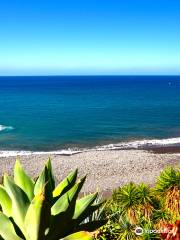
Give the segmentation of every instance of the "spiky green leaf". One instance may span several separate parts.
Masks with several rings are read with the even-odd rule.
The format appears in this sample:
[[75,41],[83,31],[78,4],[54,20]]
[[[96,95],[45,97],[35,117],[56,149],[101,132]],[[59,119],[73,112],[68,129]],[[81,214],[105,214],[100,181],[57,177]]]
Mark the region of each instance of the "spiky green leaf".
[[34,182],[31,177],[28,176],[22,167],[18,159],[15,164],[14,171],[14,181],[27,195],[30,201],[33,199],[34,195]]
[[0,185],[0,206],[2,207],[3,213],[9,217],[11,216],[12,212],[12,202],[8,194],[2,185],[1,187]]
[[75,184],[70,190],[57,200],[55,204],[53,205],[51,209],[51,213],[52,215],[56,215],[60,213],[65,212],[68,208],[71,202],[75,197],[76,199],[85,181],[85,178],[87,177],[85,177],[83,178],[78,182],[80,183]]
[[24,221],[27,210],[30,204],[29,200],[27,196],[24,191],[11,180],[9,176],[5,175],[4,178],[4,185],[6,190],[12,201],[12,216],[15,222],[20,228],[23,233],[25,233],[24,228]]
[[51,230],[49,233],[50,236],[52,236],[52,239],[56,239],[61,238],[69,234],[73,231],[74,225],[72,221],[73,216],[74,214],[76,202],[78,195],[84,183],[85,179],[85,176],[66,193],[58,199],[51,209],[51,213],[53,216],[52,220],[53,222]]
[[78,232],[70,235],[62,239],[59,240],[93,240],[94,239],[92,235],[93,234],[91,234],[88,232],[80,231],[82,232]]
[[55,186],[55,181],[52,169],[52,166],[50,158],[49,158],[46,164],[46,165],[48,172],[48,179],[50,183],[52,191],[54,190]]
[[[25,219],[25,227],[28,239],[29,240],[44,240],[45,238],[45,231],[47,227],[47,224],[46,217],[50,218],[50,210],[48,214],[48,212],[46,206],[45,197],[42,192],[42,194],[40,195],[36,195],[32,201],[31,204],[28,209]],[[47,215],[49,216],[45,216],[45,214]]]
[[156,190],[160,193],[164,194],[168,189],[174,186],[176,186],[180,187],[180,175],[179,171],[172,167],[168,167],[164,169],[160,174],[160,175],[157,180],[156,186]]
[[43,191],[45,190],[46,199],[47,197],[49,200],[49,202],[51,202],[53,197],[52,194],[53,189],[52,188],[51,181],[49,179],[49,171],[47,166],[45,164],[45,166],[42,172],[37,180],[35,184],[34,190],[34,194],[36,195],[40,195],[42,192]]
[[22,238],[18,237],[16,233],[12,223],[11,222],[8,217],[1,212],[0,213],[0,237],[1,235],[3,239],[8,240],[22,240]]
[[95,194],[91,194],[84,197],[76,201],[75,212],[73,218],[74,219],[76,219],[82,216],[80,215],[83,215],[84,211],[86,211],[93,203],[97,197],[98,194],[96,192]]
[[73,185],[75,184],[77,177],[78,170],[76,168],[76,170],[72,172],[57,186],[53,192],[53,197],[57,197],[60,196],[72,188]]

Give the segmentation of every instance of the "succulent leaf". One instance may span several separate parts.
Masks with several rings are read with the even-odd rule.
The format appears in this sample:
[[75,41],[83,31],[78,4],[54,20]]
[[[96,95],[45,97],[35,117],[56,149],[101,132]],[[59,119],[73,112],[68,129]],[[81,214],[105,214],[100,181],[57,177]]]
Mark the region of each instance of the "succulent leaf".
[[82,232],[78,232],[70,235],[60,240],[93,240],[94,239],[92,235],[93,234],[91,234],[88,232],[80,231]]
[[54,190],[55,186],[55,181],[54,176],[52,170],[52,166],[50,158],[49,158],[46,164],[47,169],[48,173],[48,179],[50,183],[52,191]]
[[45,203],[45,198],[43,194],[39,195],[36,195],[32,201],[31,204],[28,209],[25,219],[25,225],[27,236],[29,240],[43,240],[45,237],[45,230],[47,226],[44,226],[44,220],[43,211],[45,211],[45,207],[44,209]]
[[60,196],[72,188],[73,185],[75,184],[77,177],[78,170],[76,168],[76,170],[72,172],[57,186],[53,192],[53,197],[57,197]]
[[49,171],[47,166],[45,164],[45,166],[41,174],[37,180],[35,184],[34,190],[34,194],[36,195],[40,195],[44,190],[46,191],[45,194],[46,196],[49,200],[51,202],[53,197],[52,194],[53,189],[52,188],[51,181],[49,179]]
[[6,190],[12,201],[12,216],[15,222],[21,229],[23,233],[25,233],[24,228],[24,221],[26,213],[30,203],[28,198],[24,191],[11,180],[9,176],[5,175],[4,178],[4,185]]
[[56,215],[62,212],[65,212],[68,208],[70,205],[71,201],[73,201],[73,199],[76,199],[85,181],[86,177],[82,178],[79,182],[80,183],[75,184],[70,190],[57,200],[55,204],[53,205],[51,209],[51,213],[52,215]]
[[92,240],[92,234],[83,231],[93,230],[102,225],[102,222],[98,221],[94,222],[89,222],[85,224],[81,224],[84,219],[90,215],[100,207],[102,203],[94,205],[93,204],[97,197],[97,193],[89,195],[78,200],[77,201],[78,195],[85,181],[86,177],[76,182],[77,176],[77,170],[71,173],[55,188],[55,183],[50,160],[49,159],[35,184],[33,181],[26,173],[23,169],[19,161],[16,161],[14,172],[14,180],[8,176],[4,175],[3,185],[0,185],[0,205],[3,213],[0,212],[0,239],[9,240],[56,240],[60,239],[69,240]]
[[1,235],[3,239],[8,240],[23,240],[22,238],[18,237],[16,233],[12,223],[11,222],[8,217],[1,212],[0,213],[0,237]]
[[76,219],[80,217],[84,212],[86,210],[91,206],[97,197],[98,194],[96,192],[95,194],[91,194],[84,197],[76,201],[75,212],[73,218],[74,219]]
[[15,164],[14,171],[14,181],[27,195],[30,201],[33,199],[34,195],[34,182],[31,178],[31,177],[28,176],[22,167],[18,159]]
[[0,186],[0,204],[2,208],[4,214],[8,216],[9,217],[11,216],[12,212],[11,213],[12,209],[12,203],[11,199],[6,191],[3,186]]
[[73,231],[74,227],[75,221],[72,220],[75,211],[75,207],[77,198],[80,191],[84,183],[86,177],[84,177],[76,184],[66,193],[61,197],[56,202],[51,209],[51,213],[54,217],[53,218],[53,227],[52,227],[50,232],[49,235],[52,235],[58,237],[57,239],[61,238],[69,234]]
[[78,218],[74,219],[74,222],[75,226],[76,226],[82,222],[83,221],[90,216],[92,216],[93,213],[101,207],[101,206],[105,203],[101,202],[100,203],[87,207],[84,211]]
[[37,180],[35,184],[34,191],[34,195],[39,195],[42,191],[46,183],[48,175],[47,172],[47,167],[45,166],[43,170]]

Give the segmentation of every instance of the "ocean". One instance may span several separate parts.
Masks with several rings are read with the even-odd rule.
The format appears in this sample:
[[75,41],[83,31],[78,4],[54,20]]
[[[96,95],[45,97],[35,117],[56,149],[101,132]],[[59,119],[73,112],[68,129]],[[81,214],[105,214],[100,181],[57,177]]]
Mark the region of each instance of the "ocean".
[[148,145],[157,144],[180,144],[180,76],[49,76],[45,77],[0,77],[0,149],[1,153],[9,151],[60,151],[63,149],[84,149],[104,146],[115,147],[138,147],[144,144]]

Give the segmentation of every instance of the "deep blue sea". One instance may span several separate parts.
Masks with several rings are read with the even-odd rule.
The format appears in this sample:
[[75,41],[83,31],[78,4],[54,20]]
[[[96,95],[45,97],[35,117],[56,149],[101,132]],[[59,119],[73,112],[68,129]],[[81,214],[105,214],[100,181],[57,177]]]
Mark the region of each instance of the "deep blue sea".
[[91,147],[113,143],[149,139],[157,139],[176,138],[180,137],[180,77],[176,76],[80,76],[52,77],[0,77],[0,150],[20,150],[47,151],[71,148],[76,147]]

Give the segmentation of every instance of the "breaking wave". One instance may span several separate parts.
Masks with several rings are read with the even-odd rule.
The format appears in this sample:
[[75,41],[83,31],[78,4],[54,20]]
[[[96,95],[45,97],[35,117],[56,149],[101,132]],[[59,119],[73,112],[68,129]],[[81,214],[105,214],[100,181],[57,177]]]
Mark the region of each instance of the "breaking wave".
[[149,140],[149,139],[133,141],[119,143],[117,144],[111,144],[103,146],[97,148],[97,150],[110,150],[133,149],[145,149],[157,147],[163,147],[176,146],[180,146],[180,137],[176,137],[178,138],[159,139],[153,139]]
[[165,147],[176,146],[180,146],[180,137],[176,138],[160,139],[145,140],[131,141],[127,142],[123,142],[116,144],[110,144],[102,146],[97,146],[93,148],[89,148],[77,149],[79,148],[73,149],[65,149],[54,151],[4,151],[0,151],[0,157],[14,157],[19,156],[38,155],[61,155],[68,156],[81,153],[82,152],[87,152],[96,150],[97,151],[116,150],[137,149],[135,150],[142,149],[150,149],[156,147]]
[[15,129],[11,126],[0,125],[0,132],[3,131],[7,131]]

